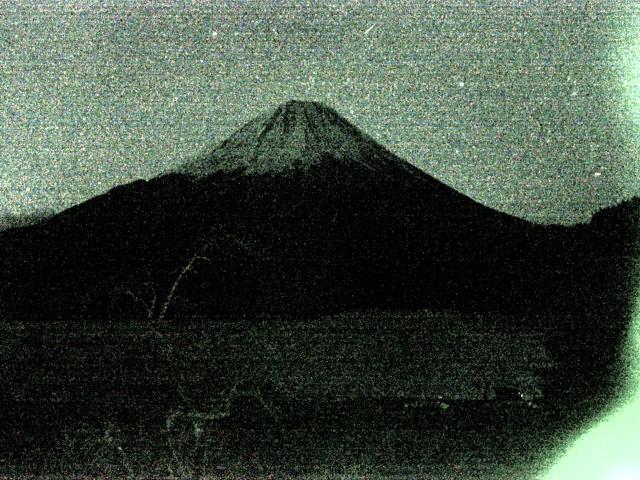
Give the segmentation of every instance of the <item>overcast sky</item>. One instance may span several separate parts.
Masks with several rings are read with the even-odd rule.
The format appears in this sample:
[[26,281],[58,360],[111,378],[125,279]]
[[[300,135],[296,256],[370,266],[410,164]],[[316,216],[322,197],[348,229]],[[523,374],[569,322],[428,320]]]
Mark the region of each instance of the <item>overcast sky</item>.
[[476,200],[509,213],[540,221],[569,222],[585,220],[593,210],[640,192],[639,140],[640,122],[640,61],[640,6],[630,1],[459,0],[366,2],[362,0],[185,2],[30,2],[0,2],[0,214],[65,208],[117,185],[142,177],[149,178],[189,159],[213,143],[217,143],[255,115],[291,98],[323,101],[406,160]]

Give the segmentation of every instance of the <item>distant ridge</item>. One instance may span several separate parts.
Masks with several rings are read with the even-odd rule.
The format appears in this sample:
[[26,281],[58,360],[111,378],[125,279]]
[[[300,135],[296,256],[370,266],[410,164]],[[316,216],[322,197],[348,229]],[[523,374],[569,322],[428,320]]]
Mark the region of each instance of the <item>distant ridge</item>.
[[0,232],[14,228],[24,227],[30,225],[40,222],[54,215],[55,211],[47,209],[43,209],[23,214],[11,214],[3,216],[0,216]]
[[400,173],[418,174],[419,170],[380,146],[377,142],[344,119],[333,109],[320,102],[290,100],[271,111],[257,116],[212,150],[196,160],[178,168],[176,172],[201,177],[217,172],[242,171],[249,174],[285,173],[320,166],[326,162],[336,162],[347,165],[352,164],[386,175],[396,175]]

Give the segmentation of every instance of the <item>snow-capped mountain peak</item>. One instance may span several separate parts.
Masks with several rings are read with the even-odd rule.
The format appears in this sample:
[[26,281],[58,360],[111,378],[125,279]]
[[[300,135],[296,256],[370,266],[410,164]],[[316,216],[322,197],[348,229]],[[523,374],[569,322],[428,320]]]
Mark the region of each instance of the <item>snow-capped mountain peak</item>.
[[180,168],[179,172],[201,177],[218,172],[242,171],[247,174],[287,173],[298,169],[304,170],[328,161],[340,162],[346,165],[353,163],[371,170],[387,174],[400,171],[415,173],[416,169],[387,150],[347,121],[331,108],[318,102],[292,100],[280,105],[274,110],[253,119],[212,150]]

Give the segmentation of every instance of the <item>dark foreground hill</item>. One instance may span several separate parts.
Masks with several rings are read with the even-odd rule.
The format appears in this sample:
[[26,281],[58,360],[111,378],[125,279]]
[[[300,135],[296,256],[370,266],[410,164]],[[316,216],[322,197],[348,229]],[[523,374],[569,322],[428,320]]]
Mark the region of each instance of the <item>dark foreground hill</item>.
[[[288,102],[269,114],[256,118],[206,155],[174,171],[146,181],[140,180],[114,189],[33,226],[1,233],[2,314],[6,319],[103,321],[141,317],[181,322],[193,316],[250,316],[268,314],[307,315],[365,308],[426,308],[512,312],[552,312],[556,328],[579,340],[580,354],[591,360],[583,367],[586,371],[598,358],[599,368],[610,364],[625,328],[631,294],[631,269],[640,200],[636,199],[596,214],[590,224],[568,227],[539,225],[487,208],[401,160],[324,105],[307,102]],[[588,324],[581,311],[600,320]]]

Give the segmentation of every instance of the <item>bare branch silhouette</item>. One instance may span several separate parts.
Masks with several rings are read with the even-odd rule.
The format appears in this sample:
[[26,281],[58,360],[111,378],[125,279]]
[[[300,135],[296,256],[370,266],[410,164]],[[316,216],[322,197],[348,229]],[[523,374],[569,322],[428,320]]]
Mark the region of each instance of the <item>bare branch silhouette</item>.
[[150,282],[144,282],[142,285],[147,287],[151,292],[151,297],[149,301],[145,301],[144,299],[137,295],[129,289],[128,289],[123,292],[133,298],[132,299],[136,302],[142,305],[147,313],[147,319],[152,321],[157,301],[157,292],[155,286]]
[[161,307],[156,319],[159,322],[163,322],[165,318],[167,311],[174,300],[176,291],[178,287],[187,274],[192,271],[196,262],[200,261],[209,263],[213,262],[210,258],[196,253],[188,261],[179,272],[171,286],[171,287]]
[[237,235],[225,232],[217,225],[212,227],[193,244],[191,253],[184,260],[173,272],[173,276],[166,279],[171,282],[166,289],[160,285],[167,284],[160,278],[153,278],[151,273],[147,272],[147,278],[143,283],[137,282],[129,287],[119,288],[120,293],[129,297],[143,309],[146,319],[155,324],[161,324],[166,320],[173,306],[178,298],[185,298],[180,293],[180,287],[187,278],[197,270],[199,264],[212,264],[234,254],[247,254],[264,258],[267,254],[266,250],[256,248],[255,243],[249,239],[241,238]]

